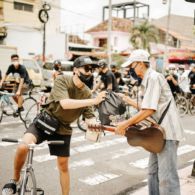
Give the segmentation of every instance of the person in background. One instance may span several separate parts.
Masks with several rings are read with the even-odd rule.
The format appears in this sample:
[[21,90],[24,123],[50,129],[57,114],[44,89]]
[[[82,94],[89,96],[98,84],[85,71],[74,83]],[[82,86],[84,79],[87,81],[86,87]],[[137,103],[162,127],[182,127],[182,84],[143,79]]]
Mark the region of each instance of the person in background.
[[23,92],[28,91],[30,87],[32,84],[32,82],[24,65],[21,65],[19,62],[19,57],[17,54],[13,54],[11,57],[12,64],[9,66],[5,75],[2,79],[0,83],[0,88],[2,88],[3,83],[7,78],[9,74],[12,74],[15,78],[17,74],[17,76],[16,80],[19,82],[17,86],[14,90],[13,93],[15,93],[14,100],[18,105],[18,109],[17,109],[16,113],[18,113],[24,110],[23,105],[23,95],[22,97]]
[[55,60],[53,64],[53,67],[54,71],[52,75],[53,80],[55,80],[58,75],[63,75],[61,62],[59,60]]
[[[108,63],[104,60],[100,60],[98,63],[99,69],[100,80],[93,88],[92,92],[94,92],[98,89],[112,91],[117,92],[118,90],[118,86],[117,81],[113,73],[108,67]],[[103,83],[103,88],[102,86]]]
[[178,68],[178,84],[181,90],[185,93],[191,92],[189,90],[189,83],[188,76],[189,72],[186,70],[185,69],[185,65],[179,65]]
[[122,75],[118,70],[116,66],[117,65],[112,64],[111,66],[111,70],[114,74],[116,79],[119,86],[124,86],[125,84],[125,83],[122,78]]
[[195,94],[195,64],[191,64],[191,70],[188,76],[190,83],[190,90],[192,94]]
[[178,83],[178,77],[176,73],[176,66],[174,64],[170,64],[169,67],[169,71],[167,75],[165,77],[170,87],[172,93],[175,98],[175,94],[180,92],[180,89]]

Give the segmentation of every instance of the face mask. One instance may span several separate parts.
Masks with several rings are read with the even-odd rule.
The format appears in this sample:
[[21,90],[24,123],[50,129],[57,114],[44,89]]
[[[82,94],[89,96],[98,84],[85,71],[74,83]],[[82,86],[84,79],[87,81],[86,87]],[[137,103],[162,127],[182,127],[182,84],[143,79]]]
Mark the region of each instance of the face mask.
[[54,66],[54,70],[58,71],[59,69],[59,67],[58,66]]
[[171,74],[174,74],[174,70],[169,70],[170,75]]
[[94,72],[93,75],[95,78],[98,76],[98,72]]
[[16,66],[20,63],[18,61],[14,61],[13,64],[15,66]]
[[181,76],[183,72],[184,71],[180,70],[178,72]]
[[134,69],[135,68],[130,68],[128,75],[129,74],[132,78],[133,76],[133,80],[134,79],[138,82],[135,82],[135,85],[139,86],[141,84],[142,80],[139,76],[138,77]]
[[85,75],[80,72],[80,76],[78,76],[81,81],[86,84],[90,79],[91,77],[91,75]]

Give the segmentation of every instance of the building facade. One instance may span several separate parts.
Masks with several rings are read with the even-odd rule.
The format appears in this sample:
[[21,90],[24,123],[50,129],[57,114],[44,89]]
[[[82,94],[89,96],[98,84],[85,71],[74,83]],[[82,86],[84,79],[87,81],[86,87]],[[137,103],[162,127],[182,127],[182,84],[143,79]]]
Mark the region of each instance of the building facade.
[[[17,47],[18,54],[23,58],[32,57],[39,55],[42,55],[43,45],[43,23],[41,23],[38,17],[38,14],[41,8],[42,10],[43,0],[12,0],[8,1],[0,1],[0,43],[5,45]],[[46,59],[48,55],[52,58],[63,58],[64,56],[65,43],[64,36],[60,32],[60,10],[56,8],[60,6],[60,0],[53,0],[51,6],[51,10],[48,12],[50,17],[46,26]],[[54,49],[54,45],[58,44],[58,47]]]

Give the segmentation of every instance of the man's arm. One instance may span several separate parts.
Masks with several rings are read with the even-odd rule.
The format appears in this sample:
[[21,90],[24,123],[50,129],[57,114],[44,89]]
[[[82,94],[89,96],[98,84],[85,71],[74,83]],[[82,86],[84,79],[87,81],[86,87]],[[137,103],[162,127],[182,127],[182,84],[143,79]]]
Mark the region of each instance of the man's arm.
[[73,99],[66,99],[60,100],[60,105],[61,105],[63,109],[74,109],[86,107],[96,105],[103,101],[105,99],[106,93],[105,91],[101,92],[95,97],[97,98],[89,99],[82,99],[84,100],[80,99],[81,100]]
[[155,111],[156,110],[148,109],[143,109],[141,110],[131,118],[129,119],[119,123],[116,128],[116,134],[123,135],[125,135],[125,132],[128,127],[138,123],[143,120],[150,116],[152,116],[152,115]]

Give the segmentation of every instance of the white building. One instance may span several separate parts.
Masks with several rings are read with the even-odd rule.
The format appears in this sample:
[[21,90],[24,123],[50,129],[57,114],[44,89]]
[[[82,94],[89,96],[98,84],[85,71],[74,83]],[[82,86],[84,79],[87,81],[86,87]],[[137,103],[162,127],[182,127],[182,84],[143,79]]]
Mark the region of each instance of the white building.
[[[11,0],[9,1],[4,1],[0,3],[0,27],[6,29],[7,36],[3,39],[2,43],[9,46],[13,46],[17,47],[18,54],[23,58],[35,56],[42,55],[43,41],[43,23],[39,22],[38,15],[39,11],[42,7],[42,0]],[[46,26],[46,58],[49,57],[54,59],[59,58],[64,58],[65,44],[65,39],[64,35],[60,33],[60,0],[51,0],[51,10],[47,13],[49,13],[49,20]]]

